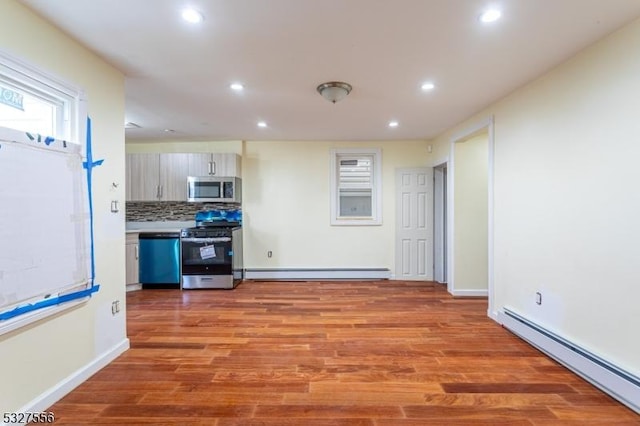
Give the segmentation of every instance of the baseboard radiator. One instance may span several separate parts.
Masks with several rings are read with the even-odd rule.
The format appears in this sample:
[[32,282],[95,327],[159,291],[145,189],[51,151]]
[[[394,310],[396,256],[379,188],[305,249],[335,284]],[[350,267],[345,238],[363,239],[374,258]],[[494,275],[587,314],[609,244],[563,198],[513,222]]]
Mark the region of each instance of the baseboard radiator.
[[330,268],[325,269],[297,268],[292,269],[272,268],[267,269],[247,268],[245,271],[245,279],[264,280],[299,281],[346,280],[377,280],[390,278],[390,271],[386,268]]
[[640,379],[605,360],[538,325],[507,308],[503,308],[503,312],[498,313],[498,321],[509,330],[603,391],[640,414]]

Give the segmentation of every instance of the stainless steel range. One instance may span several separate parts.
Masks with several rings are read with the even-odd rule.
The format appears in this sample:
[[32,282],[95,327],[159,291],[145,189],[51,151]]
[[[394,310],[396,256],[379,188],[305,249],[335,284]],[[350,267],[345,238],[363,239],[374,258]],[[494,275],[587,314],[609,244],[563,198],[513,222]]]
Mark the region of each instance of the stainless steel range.
[[240,222],[231,222],[224,220],[196,222],[196,227],[181,230],[181,249],[182,289],[234,289],[244,278],[242,256],[242,228]]

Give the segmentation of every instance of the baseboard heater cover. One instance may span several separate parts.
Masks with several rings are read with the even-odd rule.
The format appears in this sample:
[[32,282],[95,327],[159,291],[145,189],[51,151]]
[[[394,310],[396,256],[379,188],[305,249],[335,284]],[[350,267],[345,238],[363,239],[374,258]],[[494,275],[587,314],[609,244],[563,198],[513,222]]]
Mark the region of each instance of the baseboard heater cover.
[[597,387],[633,410],[640,415],[640,378],[618,367],[583,348],[534,323],[510,309],[505,307],[498,315],[498,321],[506,328]]
[[389,269],[385,268],[336,268],[318,269],[308,268],[280,269],[268,269],[250,268],[245,270],[245,279],[266,280],[302,281],[311,280],[370,280],[389,279],[391,274]]

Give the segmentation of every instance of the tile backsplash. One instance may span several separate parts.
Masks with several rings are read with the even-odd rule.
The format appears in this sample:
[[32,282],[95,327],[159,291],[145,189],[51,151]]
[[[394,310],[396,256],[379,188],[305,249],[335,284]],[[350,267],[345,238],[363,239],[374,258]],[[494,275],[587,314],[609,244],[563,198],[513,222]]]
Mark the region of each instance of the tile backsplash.
[[234,209],[238,209],[239,205],[231,204],[209,203],[173,202],[126,202],[126,221],[144,222],[151,221],[187,221],[194,220],[196,212],[215,209],[221,210]]

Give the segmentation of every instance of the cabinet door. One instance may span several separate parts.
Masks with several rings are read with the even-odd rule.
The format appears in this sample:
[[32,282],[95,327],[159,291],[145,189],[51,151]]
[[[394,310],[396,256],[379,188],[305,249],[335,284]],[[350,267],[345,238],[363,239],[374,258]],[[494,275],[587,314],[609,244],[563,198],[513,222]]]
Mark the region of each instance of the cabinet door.
[[138,255],[139,253],[138,234],[127,234],[126,239],[127,243],[126,244],[126,285],[134,284],[138,284],[139,280],[139,276]]
[[240,177],[240,157],[236,154],[212,154],[212,159],[214,175],[218,176],[229,177]]
[[158,201],[158,190],[160,170],[159,159],[159,154],[156,153],[126,154],[126,201]]
[[171,153],[167,154],[160,154],[160,199],[163,201],[186,201],[187,197],[187,188],[186,190],[188,171],[188,160],[189,154],[179,153]]
[[210,170],[212,158],[210,153],[189,153],[188,156],[188,176],[206,176],[210,174]]

